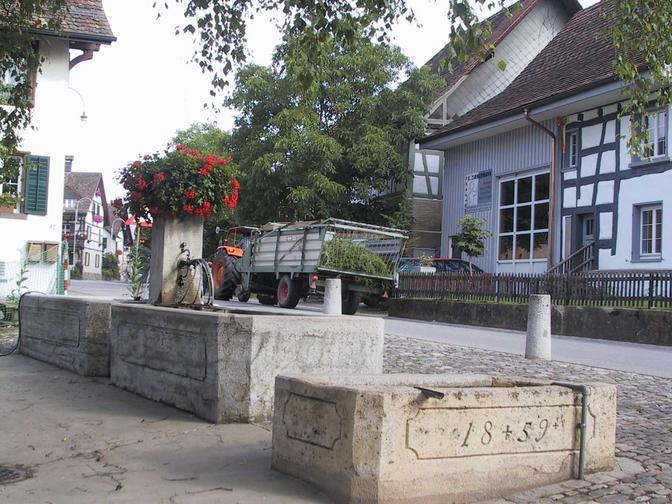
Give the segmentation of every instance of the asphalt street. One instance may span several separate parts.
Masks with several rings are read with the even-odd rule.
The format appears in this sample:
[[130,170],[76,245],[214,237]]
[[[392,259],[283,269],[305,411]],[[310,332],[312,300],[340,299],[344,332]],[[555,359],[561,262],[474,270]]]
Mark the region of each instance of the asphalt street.
[[[616,342],[598,339],[591,339],[561,336],[552,336],[552,354],[553,360],[609,369],[639,373],[672,378],[672,347]],[[469,326],[465,326],[391,318],[380,312],[371,312],[362,308],[360,315],[367,316],[378,316],[384,318],[386,334],[408,337],[420,340],[437,342],[508,353],[516,355],[523,355],[525,346],[525,332]],[[129,299],[128,283],[99,281],[72,280],[70,295],[116,299]],[[216,305],[233,310],[241,310],[259,312],[289,313],[286,309],[261,305],[254,300],[247,303],[218,301]],[[322,305],[318,303],[301,303],[296,310],[291,311],[292,315],[305,314],[315,315],[322,312]]]

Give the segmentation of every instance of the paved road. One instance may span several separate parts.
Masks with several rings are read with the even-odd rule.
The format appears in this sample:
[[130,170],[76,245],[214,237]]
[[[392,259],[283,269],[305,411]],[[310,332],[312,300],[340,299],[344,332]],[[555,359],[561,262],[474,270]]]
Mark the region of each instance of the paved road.
[[[614,342],[605,340],[580,338],[561,336],[554,336],[552,342],[552,354],[554,360],[617,370],[634,372],[672,378],[672,347]],[[385,317],[385,333],[417,339],[496,351],[519,355],[524,355],[525,336],[523,332],[496,329],[389,318],[378,312],[367,312],[362,306],[361,315]],[[128,298],[127,284],[120,282],[88,281],[74,280],[69,293],[76,295],[112,298]],[[315,315],[321,313],[322,305],[315,303],[301,303],[297,309],[291,312],[282,308],[263,306],[253,300],[247,303],[216,301],[217,305],[233,310],[238,310]]]

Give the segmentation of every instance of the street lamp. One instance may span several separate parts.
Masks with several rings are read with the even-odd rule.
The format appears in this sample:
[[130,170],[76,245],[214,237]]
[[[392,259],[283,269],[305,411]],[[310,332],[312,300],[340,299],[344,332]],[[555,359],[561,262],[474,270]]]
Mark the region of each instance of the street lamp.
[[81,117],[80,115],[80,119],[82,122],[86,122],[88,118],[85,111],[86,106],[85,103],[84,99],[80,92],[75,89],[71,87],[67,88],[72,91],[78,95],[82,103],[82,109],[83,111]]
[[[75,223],[74,225],[75,229],[73,243],[73,256],[72,267],[74,271],[76,263],[76,244],[77,238],[78,216],[78,212],[80,203],[84,200],[89,200],[89,208],[93,204],[93,200],[88,197],[84,197],[77,200],[75,210]],[[88,209],[87,212],[88,214]]]

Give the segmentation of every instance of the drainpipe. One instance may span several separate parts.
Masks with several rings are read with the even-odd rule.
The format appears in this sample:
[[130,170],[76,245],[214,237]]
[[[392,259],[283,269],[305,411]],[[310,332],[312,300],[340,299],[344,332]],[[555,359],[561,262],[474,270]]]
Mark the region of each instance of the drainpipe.
[[577,479],[581,480],[585,479],[585,459],[586,455],[587,433],[588,404],[589,398],[589,388],[585,385],[561,382],[551,382],[551,385],[554,385],[568,388],[572,390],[580,392],[582,395],[582,405],[581,418],[579,426],[580,430],[580,439],[579,458]]
[[551,137],[551,151],[552,149],[549,187],[549,219],[548,258],[547,269],[551,269],[554,264],[555,228],[555,205],[556,183],[556,151],[557,137],[553,132],[531,117],[527,108],[523,113],[526,120],[538,128]]

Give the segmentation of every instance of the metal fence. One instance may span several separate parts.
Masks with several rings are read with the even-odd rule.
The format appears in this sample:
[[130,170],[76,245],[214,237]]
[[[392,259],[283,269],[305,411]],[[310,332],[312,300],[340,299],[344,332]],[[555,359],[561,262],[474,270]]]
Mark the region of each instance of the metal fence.
[[395,297],[402,297],[502,302],[526,302],[531,294],[550,294],[554,304],[571,305],[628,307],[639,308],[672,308],[672,270],[657,270],[655,271],[601,271],[571,274],[482,274],[442,273],[434,274],[412,273],[401,273]]

